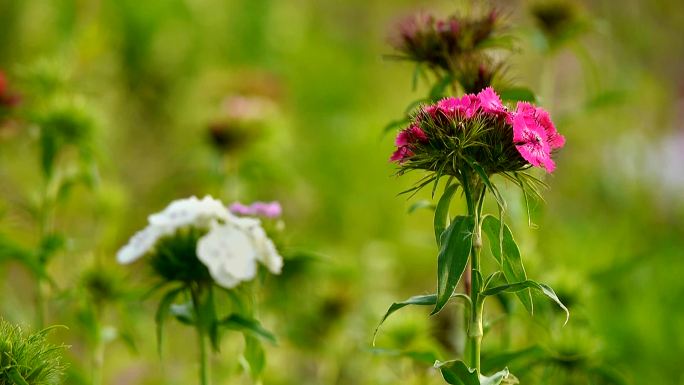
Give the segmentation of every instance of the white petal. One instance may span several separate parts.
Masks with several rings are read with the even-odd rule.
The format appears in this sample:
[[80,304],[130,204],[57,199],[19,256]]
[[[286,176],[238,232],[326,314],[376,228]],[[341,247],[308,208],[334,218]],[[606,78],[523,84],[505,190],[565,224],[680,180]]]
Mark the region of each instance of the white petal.
[[160,226],[170,227],[174,229],[190,225],[203,226],[207,226],[211,220],[218,219],[227,220],[231,215],[226,207],[220,201],[206,195],[201,201],[196,197],[192,197],[171,202],[165,209],[158,213],[150,215],[148,219],[150,224]]
[[126,264],[131,263],[138,259],[150,251],[160,237],[166,234],[166,232],[164,228],[153,226],[148,226],[148,227],[138,232],[130,239],[128,243],[117,252],[117,261],[121,264]]
[[229,224],[213,226],[209,232],[198,241],[197,248],[198,259],[208,267],[210,273],[216,282],[223,287],[230,288],[234,287],[241,282],[250,280],[255,277],[257,269],[256,259],[257,255],[253,242],[247,234],[234,226]]
[[282,271],[283,261],[272,240],[268,237],[261,224],[260,220],[254,218],[244,217],[240,217],[235,219],[234,223],[249,234],[254,243],[254,245],[257,250],[257,259],[268,268],[269,271],[274,274],[278,274]]

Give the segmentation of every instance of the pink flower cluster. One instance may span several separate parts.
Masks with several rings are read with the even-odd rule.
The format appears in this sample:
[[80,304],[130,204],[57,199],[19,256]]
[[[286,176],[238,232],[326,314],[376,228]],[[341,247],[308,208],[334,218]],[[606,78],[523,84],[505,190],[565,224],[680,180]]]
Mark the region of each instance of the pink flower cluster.
[[502,119],[512,127],[513,136],[511,140],[519,153],[525,160],[534,166],[543,168],[550,173],[555,169],[555,164],[551,158],[552,151],[563,147],[565,143],[564,137],[558,133],[548,113],[543,109],[526,102],[518,102],[516,111],[508,111],[502,102],[499,95],[489,86],[477,94],[467,94],[460,98],[450,97],[441,100],[435,104],[424,106],[411,126],[399,132],[395,142],[397,149],[389,159],[394,162],[403,163],[414,155],[415,148],[421,144],[429,142],[428,136],[421,127],[420,122],[428,119],[435,122],[441,122],[446,118],[450,125],[453,121],[464,122],[476,118],[487,118]]
[[250,205],[245,205],[239,202],[236,202],[230,205],[229,209],[233,214],[243,216],[259,216],[269,218],[276,218],[282,216],[282,208],[279,202],[275,201],[271,202],[255,202]]
[[543,168],[550,173],[555,170],[555,164],[551,157],[552,151],[563,147],[565,143],[565,138],[560,134],[557,131],[547,112],[541,108],[525,102],[518,102],[516,110],[507,117],[507,122],[513,126],[513,140],[520,155],[527,161],[534,166]]

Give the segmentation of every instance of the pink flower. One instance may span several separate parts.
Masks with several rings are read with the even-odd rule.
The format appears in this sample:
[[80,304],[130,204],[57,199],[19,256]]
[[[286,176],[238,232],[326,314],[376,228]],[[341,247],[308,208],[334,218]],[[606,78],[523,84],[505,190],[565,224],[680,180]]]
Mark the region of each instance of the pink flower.
[[437,103],[437,109],[448,117],[453,118],[461,114],[467,118],[471,118],[476,114],[480,107],[480,102],[478,96],[471,94],[467,94],[460,98],[448,97],[441,100]]
[[533,116],[518,112],[512,117],[513,135],[513,140],[520,155],[533,166],[545,168],[548,173],[554,172],[555,164],[551,158],[551,149],[548,142],[548,138],[543,127],[537,123]]
[[552,150],[562,148],[565,144],[565,137],[558,133],[547,111],[546,111],[541,108],[537,108],[537,120],[542,127],[544,128],[547,135],[547,140]]
[[395,145],[397,146],[397,150],[393,154],[389,161],[402,163],[409,157],[413,155],[412,147],[419,143],[424,143],[428,141],[428,138],[424,131],[417,125],[413,125],[399,132],[395,140]]
[[279,202],[275,201],[271,202],[261,202],[257,201],[249,205],[245,205],[239,202],[236,202],[230,205],[229,209],[233,214],[243,216],[259,216],[269,218],[276,218],[282,216],[282,208]]
[[547,111],[541,108],[526,102],[518,102],[516,114],[522,114],[532,118],[544,129],[547,138],[547,142],[552,150],[562,148],[565,143],[565,139],[562,135],[558,133]]
[[418,125],[413,125],[408,128],[399,132],[395,141],[395,145],[398,147],[407,146],[411,145],[417,142],[426,142],[428,139],[425,133]]
[[506,107],[503,105],[499,96],[491,87],[487,87],[478,93],[477,96],[480,105],[483,110],[484,111],[495,115],[504,114],[507,112]]

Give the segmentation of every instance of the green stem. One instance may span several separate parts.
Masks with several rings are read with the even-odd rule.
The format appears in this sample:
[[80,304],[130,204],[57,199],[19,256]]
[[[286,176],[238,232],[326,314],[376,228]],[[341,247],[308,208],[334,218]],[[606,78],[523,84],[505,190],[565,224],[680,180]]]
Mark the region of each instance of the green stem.
[[469,348],[469,358],[471,367],[476,368],[479,374],[481,366],[480,363],[481,347],[481,343],[483,335],[483,319],[484,301],[479,297],[482,290],[480,275],[480,252],[482,248],[481,225],[481,216],[486,188],[482,187],[477,187],[476,195],[476,202],[472,201],[472,196],[469,197],[471,202],[468,203],[469,213],[474,219],[474,226],[471,256],[470,273],[472,281],[471,292],[472,308],[470,314],[470,320],[468,328]]
[[210,373],[208,361],[208,352],[206,320],[202,310],[202,305],[201,301],[202,293],[202,286],[192,286],[190,290],[196,315],[196,326],[198,341],[198,346],[200,358],[199,366],[200,385],[211,385],[210,377]]

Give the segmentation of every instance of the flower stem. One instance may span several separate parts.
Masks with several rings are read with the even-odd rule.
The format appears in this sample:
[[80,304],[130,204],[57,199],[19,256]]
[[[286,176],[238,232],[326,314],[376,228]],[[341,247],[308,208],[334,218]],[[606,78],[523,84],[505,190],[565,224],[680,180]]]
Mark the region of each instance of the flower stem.
[[204,313],[202,310],[203,305],[201,301],[202,293],[202,287],[193,285],[190,289],[196,316],[196,322],[195,324],[197,333],[199,354],[200,356],[199,361],[199,369],[200,385],[211,385],[210,376],[210,370],[208,362],[208,347],[206,339],[207,339],[207,324]]
[[480,367],[481,343],[483,335],[483,319],[484,301],[479,297],[482,290],[482,286],[480,271],[480,252],[482,248],[481,225],[481,219],[482,207],[484,200],[485,190],[484,186],[480,187],[472,186],[475,193],[476,200],[473,202],[473,195],[469,194],[467,195],[469,215],[473,217],[474,223],[473,238],[472,242],[470,271],[471,281],[471,294],[472,306],[468,328],[469,350],[469,356],[470,366],[480,372]]

